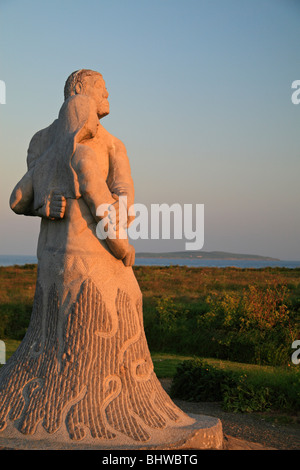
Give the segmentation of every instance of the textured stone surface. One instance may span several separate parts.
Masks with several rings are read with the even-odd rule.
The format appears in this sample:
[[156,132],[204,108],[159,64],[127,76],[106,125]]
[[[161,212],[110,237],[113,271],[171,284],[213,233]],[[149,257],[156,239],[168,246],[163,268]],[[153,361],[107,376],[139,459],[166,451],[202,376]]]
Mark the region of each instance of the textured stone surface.
[[117,440],[105,439],[99,439],[89,436],[85,439],[80,441],[76,441],[65,439],[62,430],[54,434],[49,435],[43,430],[31,436],[20,436],[14,427],[9,424],[5,437],[0,437],[0,448],[26,450],[142,450],[180,450],[189,449],[206,450],[210,449],[215,450],[224,450],[224,445],[222,427],[220,420],[202,415],[190,415],[192,424],[178,427],[168,426],[164,429],[164,432],[152,430],[150,439],[145,443],[135,443],[126,436],[120,436]]
[[152,431],[164,429],[170,424],[191,423],[190,419],[176,407],[161,386],[153,370],[153,366],[144,333],[141,302],[133,302],[128,292],[116,287],[113,306],[107,306],[103,295],[89,277],[80,285],[76,301],[70,305],[69,310],[61,315],[60,295],[54,282],[45,294],[38,280],[30,326],[18,350],[1,371],[1,402],[0,416],[1,430],[5,430],[8,422],[12,421],[19,432],[25,435],[39,434],[38,425],[51,435],[63,428],[64,438],[79,441],[88,437],[115,441],[117,435],[124,435],[136,442],[148,442]]
[[38,274],[33,309],[29,328],[19,348],[0,370],[0,445],[5,446],[5,440],[10,439],[30,446],[38,443],[44,447],[57,445],[66,447],[80,444],[112,448],[163,444],[212,447],[220,445],[222,432],[220,423],[213,419],[213,423],[187,415],[176,406],[162,387],[155,374],[143,327],[142,295],[132,269],[134,259],[133,250],[127,239],[113,239],[114,228],[119,227],[117,218],[108,226],[108,239],[101,240],[97,237],[98,205],[104,203],[114,205],[118,214],[118,197],[126,195],[131,203],[134,192],[126,151],[122,143],[105,131],[99,123],[99,119],[108,113],[106,88],[102,77],[95,73],[75,74],[81,81],[72,83],[57,120],[49,127],[35,135],[30,145],[27,159],[28,171],[13,190],[10,203],[15,213],[42,217],[38,248]]

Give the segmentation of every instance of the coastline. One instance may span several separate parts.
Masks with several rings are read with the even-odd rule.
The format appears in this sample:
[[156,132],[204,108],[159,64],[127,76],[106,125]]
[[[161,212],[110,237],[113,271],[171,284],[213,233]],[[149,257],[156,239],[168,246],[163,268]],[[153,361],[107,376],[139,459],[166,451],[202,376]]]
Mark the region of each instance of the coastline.
[[[229,259],[220,259],[214,258],[210,259],[206,258],[186,258],[150,257],[148,258],[136,255],[135,267],[142,266],[184,266],[194,268],[208,267],[215,268],[222,268],[231,267],[244,269],[251,268],[255,269],[272,268],[300,269],[300,261],[290,260],[258,259],[239,259],[233,258]],[[33,255],[0,255],[0,267],[30,264],[37,264],[37,257]]]

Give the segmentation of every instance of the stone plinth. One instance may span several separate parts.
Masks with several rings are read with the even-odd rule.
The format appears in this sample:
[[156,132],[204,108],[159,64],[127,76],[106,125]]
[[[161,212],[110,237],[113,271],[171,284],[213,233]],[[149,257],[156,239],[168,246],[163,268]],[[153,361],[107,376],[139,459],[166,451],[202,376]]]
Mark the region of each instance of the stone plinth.
[[223,434],[221,421],[217,418],[201,415],[189,415],[193,423],[188,426],[168,427],[162,431],[153,432],[150,440],[142,445],[132,442],[132,440],[123,436],[119,437],[115,440],[101,440],[88,437],[83,441],[73,442],[63,433],[59,431],[51,436],[40,428],[34,436],[20,436],[13,426],[8,426],[5,433],[5,437],[0,437],[0,448],[20,450],[146,450],[178,450],[182,449],[203,450],[223,450]]

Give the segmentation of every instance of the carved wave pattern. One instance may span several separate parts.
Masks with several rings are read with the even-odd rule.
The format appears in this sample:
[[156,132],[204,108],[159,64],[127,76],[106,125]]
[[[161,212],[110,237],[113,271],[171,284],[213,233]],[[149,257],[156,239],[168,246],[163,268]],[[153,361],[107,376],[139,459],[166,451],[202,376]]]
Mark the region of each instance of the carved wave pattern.
[[144,331],[141,300],[136,306],[132,303],[127,293],[119,289],[116,296],[114,312],[108,311],[101,294],[91,279],[83,282],[76,301],[68,315],[61,321],[59,314],[59,298],[55,284],[50,288],[43,315],[43,292],[41,286],[37,283],[34,305],[29,327],[20,347],[0,371],[0,432],[6,428],[8,420],[14,421],[17,429],[24,434],[34,434],[40,422],[49,434],[57,432],[62,425],[66,425],[70,440],[81,440],[87,436],[100,439],[114,439],[120,433],[143,443],[151,438],[151,429],[164,429],[169,422],[178,422],[182,414],[162,388],[155,374]]

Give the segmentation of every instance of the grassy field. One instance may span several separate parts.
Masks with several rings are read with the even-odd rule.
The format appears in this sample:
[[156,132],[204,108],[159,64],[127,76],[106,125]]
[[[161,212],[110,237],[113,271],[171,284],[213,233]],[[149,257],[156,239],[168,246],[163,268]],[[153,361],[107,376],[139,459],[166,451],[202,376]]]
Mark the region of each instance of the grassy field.
[[[215,268],[192,268],[175,266],[165,267],[153,267],[139,266],[133,268],[143,294],[145,330],[151,350],[178,354],[207,356],[243,362],[274,364],[287,364],[292,342],[300,337],[300,269],[273,268],[259,269]],[[29,322],[33,301],[37,271],[36,265],[24,265],[26,266],[0,267],[0,338],[20,340],[24,335]]]
[[[293,269],[281,268],[250,269],[233,268],[192,268],[181,266],[160,267],[150,266],[135,266],[134,271],[145,299],[152,299],[168,296],[190,302],[196,302],[205,296],[218,292],[235,292],[254,284],[261,286],[271,283],[286,285],[294,295],[300,297],[300,268]],[[25,265],[21,266],[0,267],[0,280],[1,284],[0,297],[0,304],[11,303],[19,303],[32,304],[37,273],[37,265]]]
[[251,268],[244,269],[232,267],[224,268],[194,268],[178,266],[162,267],[135,266],[134,271],[144,296],[144,298],[162,296],[180,297],[189,301],[196,301],[201,297],[217,292],[225,291],[230,292],[238,291],[253,284],[264,286],[269,283],[284,284],[299,295],[300,291],[300,268],[293,269],[281,268],[249,269]]
[[[229,395],[230,401],[230,408],[227,407],[227,411],[249,412],[264,411],[266,418],[278,420],[283,424],[297,423],[300,406],[300,371],[298,366],[282,367],[263,366],[220,360],[213,358],[201,358],[208,366],[224,375],[219,378],[211,374],[206,377],[202,377],[205,381],[203,385],[205,389],[210,383],[209,398],[205,397],[204,401],[225,401],[222,397],[216,396],[213,391],[220,386],[220,380],[226,380],[226,374],[233,374],[239,378],[238,386],[243,385],[242,389],[231,388]],[[152,358],[156,375],[160,379],[166,378],[171,379],[178,377],[178,367],[194,360],[196,357],[152,352]],[[21,341],[7,339],[5,342],[7,359],[14,353]],[[187,377],[187,380],[191,382],[191,387],[195,389],[200,385],[199,378]],[[191,400],[185,396],[185,391],[181,392],[179,398]],[[195,396],[191,401],[203,401],[200,397]],[[243,383],[246,379],[246,389]]]
[[[148,267],[140,266],[133,268],[143,294],[145,330],[156,373],[159,378],[175,376],[178,364],[196,357],[205,358],[206,363],[220,371],[234,373],[247,378],[247,382],[254,388],[275,390],[284,397],[285,407],[289,401],[299,408],[300,396],[300,367],[291,363],[291,342],[300,338],[300,269],[271,268],[261,269],[217,268],[192,268],[175,266],[165,267]],[[37,265],[0,267],[0,339],[5,340],[7,359],[14,352],[25,334],[31,314],[37,274]]]

